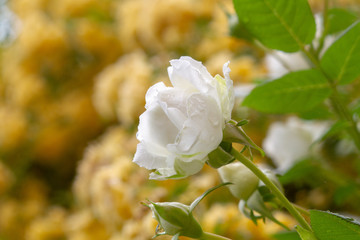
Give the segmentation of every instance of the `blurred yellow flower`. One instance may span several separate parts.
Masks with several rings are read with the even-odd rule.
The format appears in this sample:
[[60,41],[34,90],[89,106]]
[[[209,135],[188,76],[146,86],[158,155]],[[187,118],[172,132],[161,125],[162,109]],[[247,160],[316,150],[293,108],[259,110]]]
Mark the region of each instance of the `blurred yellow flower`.
[[3,164],[0,159],[0,196],[6,192],[12,185],[13,184],[15,179],[13,174],[9,168],[4,164]]
[[4,105],[0,105],[0,146],[2,151],[6,151],[13,150],[26,138],[27,134],[27,130],[28,124],[26,120],[25,114],[17,109],[10,106]]
[[54,207],[56,208],[49,209],[45,216],[36,218],[29,226],[26,231],[25,240],[42,240],[59,239],[65,237],[64,226],[64,222],[66,218],[66,211],[63,209]]
[[82,209],[84,210],[79,210],[72,214],[66,219],[65,226],[65,232],[68,240],[108,240],[110,235],[108,233],[104,225],[99,222],[93,215],[90,210],[86,209]]
[[131,54],[122,56],[117,62],[109,66],[98,75],[95,81],[95,90],[93,98],[95,107],[101,115],[106,119],[113,120],[117,115],[119,119],[123,124],[128,125],[133,124],[144,110],[145,94],[151,83],[152,70],[151,66],[146,57],[145,53],[141,51],[136,51]]

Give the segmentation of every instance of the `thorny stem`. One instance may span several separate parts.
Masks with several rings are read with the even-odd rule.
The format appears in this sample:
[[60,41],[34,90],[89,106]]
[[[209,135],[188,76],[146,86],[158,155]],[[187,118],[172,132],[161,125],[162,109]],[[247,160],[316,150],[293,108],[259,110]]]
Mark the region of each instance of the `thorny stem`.
[[251,170],[269,189],[281,202],[282,204],[288,211],[298,222],[303,228],[309,231],[313,231],[312,230],[309,224],[300,213],[293,205],[284,195],[278,188],[260,169],[249,159],[243,155],[233,148],[230,153],[238,160]]

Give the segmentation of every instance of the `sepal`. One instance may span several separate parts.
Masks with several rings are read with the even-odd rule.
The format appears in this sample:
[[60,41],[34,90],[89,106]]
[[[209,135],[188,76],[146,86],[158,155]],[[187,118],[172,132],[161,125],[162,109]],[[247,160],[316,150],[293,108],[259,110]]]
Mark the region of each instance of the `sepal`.
[[174,236],[178,235],[196,238],[200,237],[203,233],[202,229],[200,225],[194,217],[191,211],[189,206],[176,202],[171,202],[155,203],[151,201],[148,205],[153,213],[153,217],[158,221],[159,225],[156,231],[156,236],[165,234]]
[[217,148],[208,155],[208,158],[207,163],[212,167],[217,169],[234,161],[236,159],[230,153],[232,147],[231,143],[227,142],[222,142]]
[[243,121],[237,122],[233,120],[231,120],[225,124],[225,127],[223,131],[223,141],[228,142],[234,142],[239,143],[251,148],[258,150],[261,154],[262,156],[266,156],[265,155],[264,151],[251,140],[243,130],[241,126],[239,126],[239,123],[243,123]]

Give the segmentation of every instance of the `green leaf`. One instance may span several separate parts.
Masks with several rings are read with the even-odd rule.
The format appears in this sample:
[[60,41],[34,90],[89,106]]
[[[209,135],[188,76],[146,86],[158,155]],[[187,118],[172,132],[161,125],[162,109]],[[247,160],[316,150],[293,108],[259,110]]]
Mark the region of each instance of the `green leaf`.
[[357,20],[357,16],[353,13],[347,10],[338,8],[333,8],[328,11],[328,20],[326,28],[326,33],[329,34],[334,34],[344,30],[347,28]]
[[295,52],[305,45],[311,43],[315,35],[315,21],[308,3],[307,0],[298,0],[294,1],[284,0],[234,0],[234,6],[240,22],[242,22],[248,31],[260,41],[264,45],[269,48],[281,50],[287,52]]
[[321,138],[319,141],[323,141],[328,138],[334,136],[338,134],[342,131],[343,131],[347,128],[350,127],[350,123],[346,121],[342,121],[340,120],[333,124]]
[[272,238],[275,240],[301,240],[297,232],[293,231],[288,231],[286,232],[277,233],[273,235],[272,234]]
[[351,182],[347,184],[342,186],[340,186],[338,187],[335,192],[333,198],[334,203],[339,206],[339,205],[344,204],[346,200],[347,200],[354,195],[354,192],[358,191],[358,187],[356,184],[356,183]]
[[253,40],[253,37],[251,33],[247,30],[243,22],[239,22],[237,15],[228,15],[229,29],[230,36],[237,38],[246,40],[250,42],[254,41]]
[[298,181],[310,179],[308,177],[315,173],[319,170],[313,162],[313,161],[307,159],[297,163],[289,170],[283,175],[279,177],[280,182],[285,185],[285,184],[289,184]]
[[238,126],[240,127],[249,123],[249,120],[245,119],[240,121],[235,125]]
[[331,90],[328,85],[326,78],[318,71],[314,69],[310,70],[307,70],[290,73],[280,78],[263,84],[256,87],[243,101],[243,105],[250,107],[263,112],[272,113],[280,113],[303,112],[311,109],[325,100],[331,94]]
[[341,84],[346,84],[350,83],[357,78],[360,74],[360,69],[358,65],[360,61],[360,21],[348,28],[344,34],[334,43],[328,49],[321,60],[321,66],[328,75],[336,81]]
[[345,217],[334,213],[321,211],[317,210],[310,210],[310,214],[311,224],[316,236],[320,240],[337,240],[341,239],[352,240],[360,240],[360,223],[357,222],[350,218]]
[[302,240],[317,240],[317,239],[313,232],[309,231],[305,229],[300,226],[296,226],[296,229]]
[[299,117],[302,117],[300,118],[308,120],[319,119],[326,120],[330,118],[332,115],[332,113],[330,112],[328,107],[323,103],[321,103],[308,111],[302,112],[300,113]]

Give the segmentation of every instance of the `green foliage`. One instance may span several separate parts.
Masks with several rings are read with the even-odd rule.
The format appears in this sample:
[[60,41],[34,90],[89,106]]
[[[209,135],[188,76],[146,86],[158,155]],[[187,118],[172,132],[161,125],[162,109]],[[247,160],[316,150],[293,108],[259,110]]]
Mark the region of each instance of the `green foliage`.
[[245,98],[243,105],[253,108],[257,110],[269,113],[282,113],[301,112],[309,110],[321,103],[332,93],[325,78],[319,71],[313,69],[311,70],[307,70],[290,73],[280,78],[258,86]]
[[253,41],[253,37],[251,33],[247,30],[243,22],[239,22],[239,20],[237,16],[235,15],[230,15],[228,16],[230,35],[232,36],[240,39],[244,39],[250,42],[252,42]]
[[[307,119],[331,119],[332,125],[319,141],[332,142],[336,143],[346,130],[359,148],[360,137],[356,130],[357,119],[356,115],[360,116],[360,104],[355,104],[358,100],[355,91],[338,85],[350,84],[360,77],[360,22],[357,15],[350,11],[336,8],[328,10],[326,5],[324,15],[324,30],[321,37],[311,46],[315,33],[315,24],[313,15],[306,0],[233,0],[238,20],[232,24],[231,35],[254,42],[258,41],[266,47],[287,52],[294,52],[301,51],[312,66],[317,69],[312,69],[289,73],[278,79],[264,83],[256,87],[243,101],[243,105],[265,113],[296,113]],[[332,162],[327,165],[321,160],[312,157],[297,163],[279,179],[283,184],[298,183],[305,184],[314,187],[324,180],[334,183],[330,188],[335,191],[333,197],[333,203],[340,205],[348,201],[358,187],[350,176],[343,175],[331,166]],[[348,218],[328,212],[313,210],[311,214],[311,223],[314,233],[308,228],[306,224],[296,227],[297,232],[282,235],[272,236],[278,240],[329,240],[342,239],[351,240],[360,239],[360,224]],[[273,197],[266,188],[260,189],[246,203],[241,201],[240,206],[243,212],[255,222],[262,218],[274,218],[264,202],[271,201]],[[324,45],[326,36],[337,34],[338,38],[327,50],[321,59],[318,57]],[[348,108],[349,102],[352,106],[351,113]],[[338,118],[334,120],[334,112]]]
[[354,192],[358,191],[358,187],[355,183],[351,182],[349,184],[341,186],[338,187],[335,192],[334,195],[333,199],[335,204],[338,205],[345,204],[343,203],[354,195]]
[[321,141],[322,141],[330,137],[335,136],[340,133],[348,127],[350,126],[349,123],[350,122],[342,121],[338,121],[332,125],[322,137],[320,140]]
[[296,226],[296,229],[302,240],[317,240],[317,239],[314,234],[314,233],[305,229],[300,226]]
[[327,34],[334,34],[344,30],[347,28],[357,20],[357,16],[353,13],[344,9],[337,8],[333,8],[328,11],[328,15],[327,24],[325,32]]
[[315,170],[316,172],[316,168],[314,168],[314,165],[311,160],[302,160],[304,161],[300,161],[297,163],[289,170],[283,175],[279,177],[280,182],[285,185],[288,184],[304,179],[304,180],[307,179],[306,177],[314,173]]
[[320,240],[337,240],[341,239],[352,240],[360,240],[360,223],[357,222],[350,218],[345,217],[334,213],[321,211],[317,210],[311,210],[310,212],[311,224],[316,236]]
[[243,23],[244,27],[264,45],[269,48],[281,50],[287,52],[297,52],[301,47],[312,42],[315,34],[315,21],[309,6],[307,0],[298,0],[294,1],[284,0],[234,0],[234,4],[236,12],[239,18],[239,22]]
[[325,53],[321,61],[321,66],[329,76],[334,80],[340,84],[346,84],[350,83],[357,78],[360,74],[360,68],[357,66],[360,61],[360,21],[348,28],[344,34],[333,44],[329,48]]
[[290,232],[284,232],[278,233],[273,235],[272,238],[275,240],[301,240],[297,232],[293,231],[288,231]]
[[332,113],[331,113],[326,105],[322,103],[317,106],[316,106],[308,111],[302,112],[298,115],[303,119],[311,120],[314,119],[329,119],[332,115]]
[[359,116],[360,118],[360,100],[358,100],[358,101],[351,109],[352,113],[353,113]]

